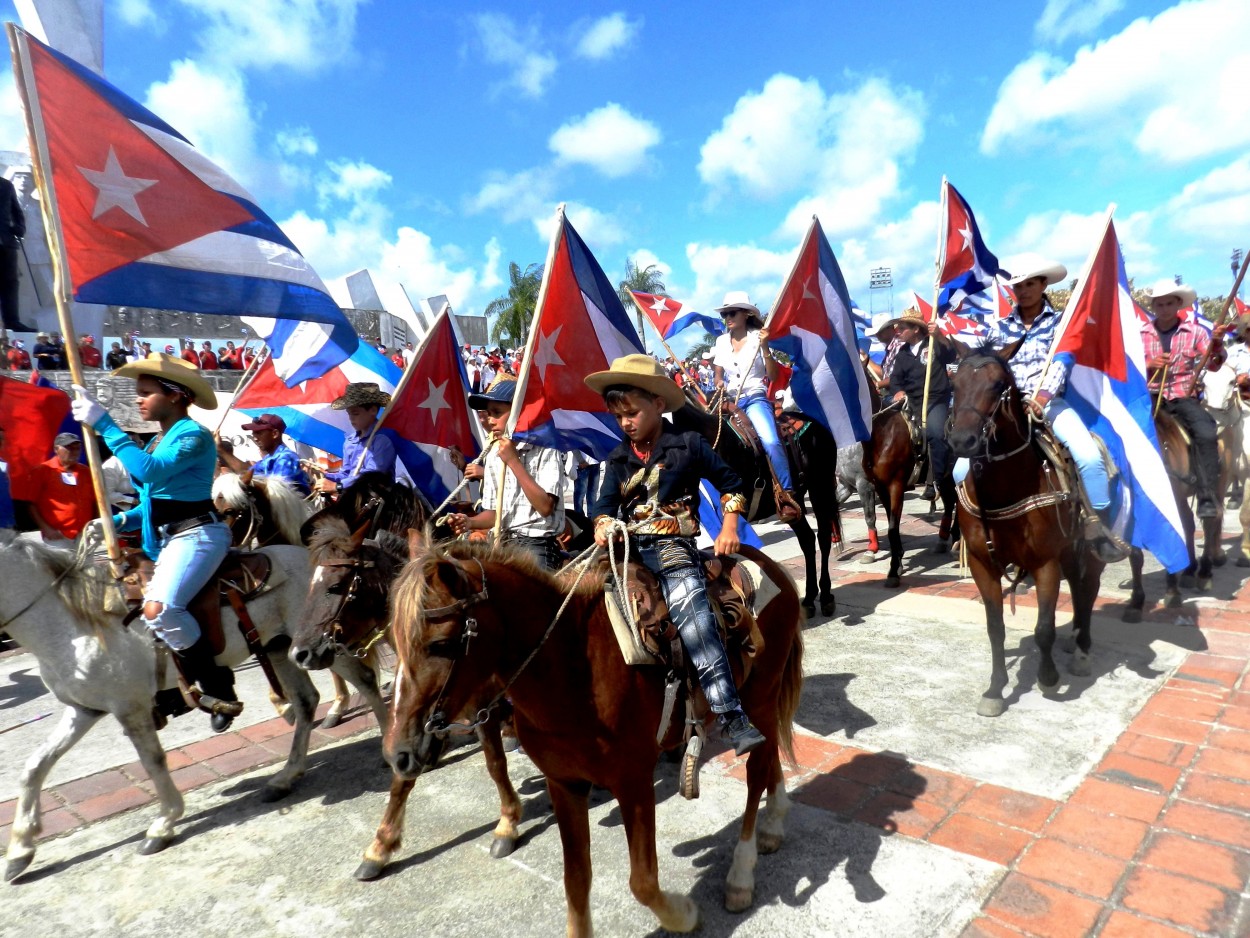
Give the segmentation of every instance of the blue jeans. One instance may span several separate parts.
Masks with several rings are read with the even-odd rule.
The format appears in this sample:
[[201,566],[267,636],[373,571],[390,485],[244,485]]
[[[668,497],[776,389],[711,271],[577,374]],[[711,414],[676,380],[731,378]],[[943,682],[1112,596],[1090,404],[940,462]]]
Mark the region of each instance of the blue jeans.
[[635,540],[643,564],[657,574],[672,619],[678,630],[684,650],[694,667],[712,712],[722,714],[740,710],[741,706],[718,625],[708,597],[703,566],[692,538],[641,536]]
[[589,517],[592,511],[598,495],[601,464],[595,463],[590,465],[578,467],[574,480],[573,509]]
[[143,620],[151,630],[173,650],[182,651],[193,646],[201,635],[198,623],[187,610],[187,605],[215,574],[231,543],[230,529],[226,524],[219,522],[201,526],[163,540],[153,575],[144,596],[144,601],[161,603],[164,607],[157,616],[150,619],[144,616]]
[[[1110,504],[1109,482],[1099,447],[1090,432],[1074,409],[1061,398],[1054,398],[1046,406],[1045,413],[1056,436],[1070,451],[1093,508],[1099,510],[1107,508]],[[956,482],[960,482],[968,475],[969,459],[961,458],[956,461],[954,476]]]
[[761,441],[778,481],[783,489],[793,490],[788,459],[784,447],[779,438],[776,427],[773,407],[763,393],[753,393],[739,398],[737,402],[739,408],[743,410],[750,421]]

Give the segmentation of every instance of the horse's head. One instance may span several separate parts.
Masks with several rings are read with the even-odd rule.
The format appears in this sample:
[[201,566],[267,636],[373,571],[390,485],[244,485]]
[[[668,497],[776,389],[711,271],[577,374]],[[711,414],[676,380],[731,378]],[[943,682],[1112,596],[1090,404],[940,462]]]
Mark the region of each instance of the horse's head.
[[1015,414],[1023,403],[1007,363],[1017,347],[1013,345],[996,352],[963,354],[953,380],[953,402],[947,426],[947,439],[953,452],[959,457],[972,457],[985,452],[989,441],[996,433],[996,422],[1002,417]]
[[[501,611],[508,603],[524,602],[524,597],[492,596],[498,584],[488,583],[488,570],[499,568],[489,548],[458,541],[448,546],[433,546],[418,536],[411,543],[413,558],[400,576],[392,592],[392,638],[398,658],[389,725],[383,750],[395,773],[410,779],[435,763],[450,732],[468,732],[490,715],[480,710],[496,699],[502,686],[498,676],[507,632]],[[469,725],[452,723],[463,714],[474,718]]]
[[233,546],[241,546],[254,535],[257,514],[249,487],[244,484],[240,476],[231,472],[222,472],[214,478],[212,489],[212,498],[216,512],[229,527]]
[[318,526],[310,541],[310,557],[314,570],[302,615],[294,630],[289,657],[298,666],[311,670],[328,667],[338,652],[363,655],[371,644],[385,632],[388,619],[387,597],[390,587],[407,559],[407,545],[403,539],[389,532],[381,532],[369,539],[367,522],[353,533],[341,519],[328,519]]

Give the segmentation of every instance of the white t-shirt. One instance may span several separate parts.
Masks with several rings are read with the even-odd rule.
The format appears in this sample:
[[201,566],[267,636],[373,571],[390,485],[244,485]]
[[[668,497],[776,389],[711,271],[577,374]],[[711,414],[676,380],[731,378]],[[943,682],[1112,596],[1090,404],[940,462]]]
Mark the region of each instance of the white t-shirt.
[[[533,508],[513,472],[507,469],[495,451],[491,451],[484,462],[484,474],[482,492],[482,510],[498,510],[501,501],[503,515],[499,530],[534,537],[561,534],[564,527],[564,494],[565,486],[564,455],[556,450],[518,441],[516,448],[523,466],[538,485],[555,499],[555,509],[551,515],[544,517]],[[501,470],[503,477],[502,499],[497,495]]]
[[768,381],[764,358],[759,352],[758,333],[749,333],[738,351],[734,352],[729,334],[724,332],[714,341],[712,362],[723,369],[726,389],[729,395],[749,396],[755,394],[766,394]]

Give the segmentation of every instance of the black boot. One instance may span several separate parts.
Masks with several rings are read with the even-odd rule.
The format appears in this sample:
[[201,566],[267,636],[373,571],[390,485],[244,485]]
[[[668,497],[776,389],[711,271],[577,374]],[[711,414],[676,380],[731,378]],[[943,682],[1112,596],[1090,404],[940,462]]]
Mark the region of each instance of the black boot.
[[[234,689],[234,678],[232,669],[217,665],[211,646],[207,638],[203,635],[189,648],[176,652],[181,673],[188,682],[198,684],[202,695],[229,704],[238,702]],[[221,733],[230,727],[235,715],[241,711],[241,706],[218,708],[208,704],[211,709],[211,725],[214,732]]]

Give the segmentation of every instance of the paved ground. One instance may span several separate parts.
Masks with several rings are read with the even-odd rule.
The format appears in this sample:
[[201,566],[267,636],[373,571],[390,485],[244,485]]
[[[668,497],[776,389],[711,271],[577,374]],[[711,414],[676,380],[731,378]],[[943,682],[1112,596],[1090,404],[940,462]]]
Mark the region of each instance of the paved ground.
[[[756,907],[733,917],[719,903],[745,791],[740,763],[722,752],[703,769],[703,798],[690,804],[676,796],[672,768],[657,768],[660,861],[665,888],[689,892],[702,906],[704,935],[1062,936],[1245,935],[1250,929],[1250,601],[1243,568],[1221,567],[1213,591],[1131,627],[1118,622],[1126,568],[1108,571],[1094,627],[1094,673],[1045,698],[1036,688],[1031,596],[1023,594],[1007,633],[1013,685],[1007,712],[995,721],[975,716],[975,705],[989,674],[982,611],[970,580],[960,579],[953,559],[931,554],[931,524],[917,517],[905,524],[912,550],[902,592],[881,589],[882,561],[865,566],[851,553],[837,566],[838,615],[809,622],[798,765],[788,773],[795,804],[783,850],[759,861]],[[213,738],[197,715],[179,720],[162,734],[189,807],[178,843],[160,856],[140,858],[133,849],[152,815],[149,786],[115,728],[102,723],[59,765],[44,796],[46,833],[31,871],[6,890],[0,934],[286,934],[377,933],[552,935],[564,928],[560,853],[540,775],[523,755],[509,767],[527,805],[523,847],[508,861],[488,858],[495,798],[475,746],[459,750],[417,784],[403,849],[388,875],[369,885],[349,877],[379,818],[387,780],[372,719],[362,714],[331,731],[316,731],[311,771],[296,794],[280,805],[261,805],[254,793],[288,746],[287,726],[272,718],[255,669],[240,676],[248,708],[236,731]],[[20,653],[0,659],[0,823],[10,823],[19,761],[46,735],[54,702],[41,690],[32,658]],[[624,841],[613,805],[605,796],[593,810],[595,926],[602,935],[655,934],[654,920],[629,897]],[[765,525],[771,553],[786,559],[793,547]],[[863,529],[851,519],[847,533],[857,550]],[[1155,598],[1162,591],[1157,571],[1147,585]]]

